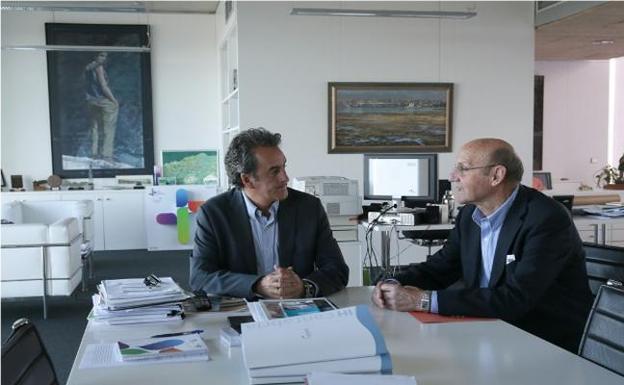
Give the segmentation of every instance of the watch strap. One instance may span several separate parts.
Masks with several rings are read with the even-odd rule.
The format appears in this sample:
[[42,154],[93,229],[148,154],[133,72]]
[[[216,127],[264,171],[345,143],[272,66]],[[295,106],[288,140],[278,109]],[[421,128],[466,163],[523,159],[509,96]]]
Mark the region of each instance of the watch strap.
[[318,294],[318,288],[316,284],[312,281],[308,279],[303,279],[304,291],[304,297],[307,298],[313,298],[317,296]]
[[419,309],[420,311],[425,312],[430,312],[431,302],[431,291],[423,291],[420,298]]

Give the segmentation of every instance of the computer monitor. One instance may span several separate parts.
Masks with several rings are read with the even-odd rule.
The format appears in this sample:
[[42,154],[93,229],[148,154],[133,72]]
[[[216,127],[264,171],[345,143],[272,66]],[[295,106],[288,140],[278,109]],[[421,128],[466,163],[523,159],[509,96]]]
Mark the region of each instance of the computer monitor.
[[389,200],[400,196],[407,207],[422,207],[429,203],[435,202],[437,198],[437,186],[438,182],[437,171],[437,154],[365,154],[364,159],[364,199],[373,200]]

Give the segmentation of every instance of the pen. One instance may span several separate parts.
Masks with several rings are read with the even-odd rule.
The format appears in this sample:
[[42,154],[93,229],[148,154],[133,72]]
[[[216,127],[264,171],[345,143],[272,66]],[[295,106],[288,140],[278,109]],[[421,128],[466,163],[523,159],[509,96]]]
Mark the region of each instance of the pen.
[[205,330],[198,329],[196,330],[195,330],[180,332],[162,334],[154,335],[149,338],[155,338],[170,337],[186,335],[203,333],[204,331]]

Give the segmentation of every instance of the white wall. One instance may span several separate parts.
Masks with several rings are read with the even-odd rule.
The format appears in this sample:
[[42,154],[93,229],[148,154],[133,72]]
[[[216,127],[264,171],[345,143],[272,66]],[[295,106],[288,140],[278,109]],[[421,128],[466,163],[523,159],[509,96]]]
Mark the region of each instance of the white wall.
[[[452,146],[455,152],[466,141],[479,137],[500,137],[512,143],[522,158],[527,170],[532,170],[533,85],[534,46],[532,4],[528,2],[476,2],[477,17],[467,20],[449,20],[402,18],[372,18],[313,16],[289,16],[292,7],[354,8],[448,10],[466,7],[466,3],[391,2],[310,2],[243,2],[238,4],[239,67],[241,128],[261,126],[282,133],[290,176],[315,175],[339,175],[362,180],[362,155],[327,154],[327,81],[451,82],[455,84]],[[454,162],[454,154],[440,154],[440,177],[446,177]]]
[[[215,21],[215,15],[143,14],[76,12],[30,12],[2,11],[1,19],[2,45],[45,45],[44,22],[151,24],[152,40],[151,62],[152,66],[152,84],[155,160],[159,165],[161,149],[199,149],[216,148],[220,146],[218,122],[218,102]],[[44,51],[28,51],[2,50],[1,151],[1,164],[5,176],[12,174],[22,174],[30,178],[45,179],[52,173],[47,78],[46,56]]]
[[607,163],[608,103],[609,61],[560,61],[536,62],[535,73],[544,76],[543,157],[543,170],[552,172],[553,184],[563,178],[581,182],[594,186],[593,174]]

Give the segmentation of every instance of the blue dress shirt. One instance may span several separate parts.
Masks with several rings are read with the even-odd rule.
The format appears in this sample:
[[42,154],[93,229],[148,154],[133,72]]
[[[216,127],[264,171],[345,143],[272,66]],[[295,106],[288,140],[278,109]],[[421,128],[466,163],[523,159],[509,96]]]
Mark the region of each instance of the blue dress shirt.
[[279,264],[279,231],[277,218],[277,214],[279,206],[279,201],[275,201],[269,208],[269,217],[264,216],[261,210],[243,193],[244,199],[252,232],[257,262],[257,275],[265,275],[274,271],[274,266]]
[[[510,208],[518,193],[519,187],[518,185],[509,197],[494,212],[488,216],[484,215],[476,206],[472,214],[472,219],[481,229],[480,237],[481,241],[481,254],[482,252],[480,279],[479,284],[482,288],[488,287],[497,243],[503,223]],[[437,291],[433,291],[431,297],[431,304],[430,311],[433,313],[438,313]]]

